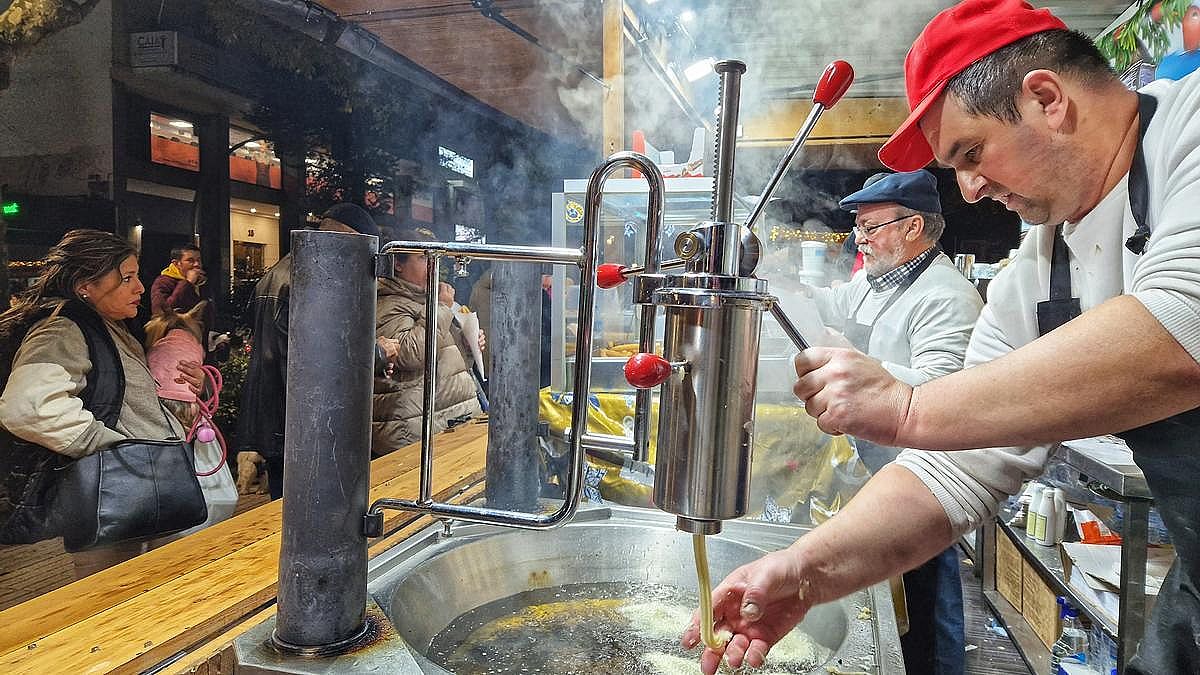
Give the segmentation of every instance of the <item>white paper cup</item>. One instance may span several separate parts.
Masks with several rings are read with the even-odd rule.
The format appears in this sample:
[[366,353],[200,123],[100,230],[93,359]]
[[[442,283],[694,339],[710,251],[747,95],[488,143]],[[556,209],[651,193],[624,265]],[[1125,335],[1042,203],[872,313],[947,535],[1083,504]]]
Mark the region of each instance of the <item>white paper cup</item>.
[[801,241],[802,266],[804,271],[824,274],[827,247],[826,243],[814,241]]

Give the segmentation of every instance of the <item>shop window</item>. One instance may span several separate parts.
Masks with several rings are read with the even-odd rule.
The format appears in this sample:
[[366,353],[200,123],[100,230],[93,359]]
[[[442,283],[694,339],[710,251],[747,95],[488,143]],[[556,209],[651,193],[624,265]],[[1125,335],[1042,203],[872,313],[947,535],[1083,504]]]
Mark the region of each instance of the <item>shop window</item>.
[[233,245],[234,273],[237,280],[247,280],[261,278],[265,268],[265,244],[259,243],[234,240]]
[[229,156],[229,167],[231,180],[277,189],[281,189],[281,164],[269,141],[250,131],[230,126],[229,139],[230,148],[235,148]]
[[191,121],[177,117],[151,112],[149,117],[150,139],[150,157],[152,162],[192,171],[198,172],[200,155],[198,136]]

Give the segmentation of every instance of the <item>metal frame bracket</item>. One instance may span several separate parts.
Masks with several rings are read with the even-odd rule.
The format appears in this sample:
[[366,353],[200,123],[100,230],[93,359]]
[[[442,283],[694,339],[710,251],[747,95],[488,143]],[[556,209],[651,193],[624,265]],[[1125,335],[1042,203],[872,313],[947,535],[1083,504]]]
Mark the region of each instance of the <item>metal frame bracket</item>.
[[395,273],[394,254],[390,253],[381,253],[374,256],[374,274],[376,278],[382,278],[391,279],[395,278]]

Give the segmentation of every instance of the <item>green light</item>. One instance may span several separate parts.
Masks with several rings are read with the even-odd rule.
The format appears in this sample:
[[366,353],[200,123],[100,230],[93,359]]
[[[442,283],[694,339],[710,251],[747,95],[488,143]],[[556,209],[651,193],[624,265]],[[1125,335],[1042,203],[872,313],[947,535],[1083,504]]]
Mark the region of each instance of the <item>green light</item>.
[[0,212],[4,216],[16,216],[20,214],[21,210],[21,205],[17,202],[4,202],[0,207]]

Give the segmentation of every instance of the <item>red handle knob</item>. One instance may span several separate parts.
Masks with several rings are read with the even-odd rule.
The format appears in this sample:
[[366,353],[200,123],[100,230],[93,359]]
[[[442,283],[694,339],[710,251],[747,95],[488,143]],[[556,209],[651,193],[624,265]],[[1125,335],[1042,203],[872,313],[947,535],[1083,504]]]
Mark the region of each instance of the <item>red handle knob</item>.
[[850,64],[841,60],[836,60],[827,66],[814,90],[813,101],[827,108],[831,108],[841,99],[853,82],[854,72]]
[[626,277],[623,273],[625,267],[618,264],[606,263],[598,266],[597,271],[597,284],[600,288],[609,289],[620,285],[626,281]]
[[647,389],[659,385],[670,377],[672,372],[672,365],[664,358],[652,353],[638,353],[629,359],[624,366],[625,379],[634,387],[640,389]]

